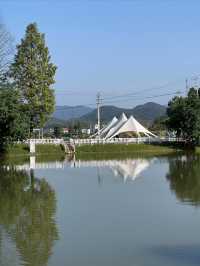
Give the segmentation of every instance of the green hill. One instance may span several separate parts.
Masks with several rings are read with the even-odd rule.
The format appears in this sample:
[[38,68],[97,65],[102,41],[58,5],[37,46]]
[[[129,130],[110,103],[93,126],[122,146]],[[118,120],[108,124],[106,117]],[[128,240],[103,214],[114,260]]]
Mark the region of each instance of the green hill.
[[[115,116],[119,117],[123,112],[128,116],[132,115],[138,120],[146,125],[151,125],[152,123],[155,119],[165,115],[166,113],[166,107],[157,103],[149,102],[142,105],[139,105],[131,109],[125,108],[121,108],[113,106],[102,106],[100,112],[101,110],[101,122],[106,123],[112,119]],[[85,115],[84,115],[80,118],[82,121],[86,121],[91,123],[95,123],[97,119],[97,113],[96,109],[91,112]]]

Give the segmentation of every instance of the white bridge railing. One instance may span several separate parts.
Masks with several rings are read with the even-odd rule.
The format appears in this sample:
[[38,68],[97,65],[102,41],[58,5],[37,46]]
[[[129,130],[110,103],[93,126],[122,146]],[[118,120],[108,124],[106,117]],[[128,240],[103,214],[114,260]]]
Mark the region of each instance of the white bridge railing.
[[28,143],[43,144],[51,144],[58,145],[63,143],[63,139],[56,139],[46,138],[48,139],[42,138],[44,139],[30,139],[25,141],[25,143],[30,144]]
[[[138,143],[154,143],[169,142],[173,142],[178,140],[175,138],[161,138],[145,137],[141,137],[139,138],[115,138],[107,140],[103,139],[74,139],[70,141],[72,141],[74,145],[83,145],[88,144],[86,145],[101,144],[110,144],[108,143],[117,144],[121,144]],[[180,142],[180,139],[179,140]]]
[[181,139],[171,138],[163,138],[146,137],[142,137],[138,138],[115,138],[107,140],[103,139],[88,139],[90,138],[84,139],[71,139],[67,141],[64,141],[64,139],[49,139],[51,138],[45,139],[30,139],[23,142],[29,144],[31,153],[35,153],[35,145],[38,144],[51,144],[58,145],[63,144],[67,150],[67,152],[71,152],[69,151],[75,152],[75,146],[85,145],[104,144],[127,144],[127,145],[131,143],[158,143],[167,142],[182,141]]

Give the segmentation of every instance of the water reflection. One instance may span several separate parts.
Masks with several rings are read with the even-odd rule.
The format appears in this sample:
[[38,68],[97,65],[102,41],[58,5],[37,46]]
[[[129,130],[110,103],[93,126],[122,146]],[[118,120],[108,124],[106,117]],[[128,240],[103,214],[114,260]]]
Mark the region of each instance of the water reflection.
[[[66,158],[62,161],[44,162],[37,162],[35,156],[31,156],[29,162],[22,164],[17,165],[14,167],[18,170],[22,170],[41,169],[55,169],[76,168],[89,167],[93,167],[97,168],[97,176],[98,180],[101,179],[101,168],[109,168],[112,172],[115,177],[121,177],[124,181],[129,180],[134,180],[141,175],[142,172],[147,169],[150,165],[156,158],[149,159],[139,158],[134,159],[114,160],[87,160],[89,161],[79,160]],[[4,165],[5,169],[9,169],[9,166]]]
[[[193,155],[187,156],[152,158],[139,158],[119,160],[98,160],[82,161],[76,160],[40,161],[34,157],[19,163],[14,167],[4,164],[0,169],[0,265],[25,265],[29,266],[60,265],[151,265],[197,265],[199,260],[198,250],[199,246],[198,230],[200,215],[199,209],[195,209],[195,217],[193,207],[181,206],[172,195],[168,185],[181,202],[187,202],[196,206],[200,204],[200,157]],[[20,262],[16,264],[4,262],[5,255],[4,248],[9,239],[15,244]],[[59,222],[61,237],[57,246],[53,248],[58,236],[55,218],[56,207],[56,190],[59,209],[57,215]],[[47,179],[39,179],[34,176],[34,168],[40,178],[44,174]],[[143,176],[148,178],[142,178],[142,182],[128,183]],[[100,184],[105,181],[102,189],[96,184],[97,180]],[[123,184],[121,180],[126,181],[127,186]],[[49,185],[48,179],[55,190]],[[117,182],[117,186],[112,185]],[[174,218],[169,220],[169,216]],[[5,256],[10,257],[10,253]],[[49,259],[53,252],[51,260]]]
[[165,245],[161,245],[158,247],[154,247],[150,249],[153,253],[163,258],[171,261],[176,263],[176,265],[199,265],[200,257],[200,252],[199,254],[200,246],[199,244],[193,244],[187,245],[181,244],[179,245],[171,245],[173,246]]
[[167,179],[170,183],[170,189],[176,193],[177,198],[183,202],[185,202],[198,206],[200,205],[200,159],[199,155],[191,154],[187,156],[181,156],[174,158],[169,159],[169,171],[166,176]]
[[80,167],[78,168],[85,167],[97,167],[98,171],[98,180],[100,176],[100,168],[106,167],[112,170],[113,173],[115,177],[119,177],[123,178],[124,181],[128,180],[128,179],[133,181],[134,180],[141,175],[142,172],[148,168],[154,159],[149,160],[145,159],[128,159],[124,160],[106,160],[80,161],[75,162],[74,168],[75,167]]
[[[56,203],[55,192],[45,180],[46,179],[38,179],[34,177],[34,173],[31,169],[30,174],[23,170],[18,170],[11,166],[9,167],[0,167],[0,227],[1,229],[0,234],[6,233],[8,239],[11,239],[15,244],[21,259],[25,265],[38,266],[46,265],[51,254],[53,245],[55,240],[58,239],[58,233],[54,217],[56,210]],[[0,250],[1,248],[1,242],[0,244]]]

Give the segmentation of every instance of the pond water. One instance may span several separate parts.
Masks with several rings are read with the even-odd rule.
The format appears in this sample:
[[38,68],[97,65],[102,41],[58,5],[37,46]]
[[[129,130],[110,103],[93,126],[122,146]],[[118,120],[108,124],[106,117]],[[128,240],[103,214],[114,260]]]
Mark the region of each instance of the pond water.
[[27,161],[13,165],[5,162],[0,168],[0,265],[7,266],[23,265],[38,266],[78,265],[83,266],[158,266],[200,265],[200,235],[199,231],[200,221],[200,157],[193,155],[187,156],[183,155],[169,157],[137,158],[118,160],[63,161],[39,162],[32,157]]

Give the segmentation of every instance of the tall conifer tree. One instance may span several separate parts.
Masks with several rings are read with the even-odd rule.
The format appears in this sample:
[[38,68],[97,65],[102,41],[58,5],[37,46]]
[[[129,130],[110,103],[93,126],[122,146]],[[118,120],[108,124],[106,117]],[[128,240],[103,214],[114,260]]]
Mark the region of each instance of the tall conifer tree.
[[32,23],[27,26],[25,36],[17,47],[17,52],[15,56],[14,62],[11,66],[10,71],[10,75],[13,79],[16,85],[19,90],[21,95],[22,101],[27,106],[27,110],[29,114],[30,120],[30,128],[32,129],[35,127],[42,127],[48,119],[51,114],[54,110],[55,101],[54,92],[51,88],[51,85],[55,82],[54,78],[56,70],[56,66],[50,62],[51,59],[48,48],[45,43],[45,36],[39,32],[36,23]]

